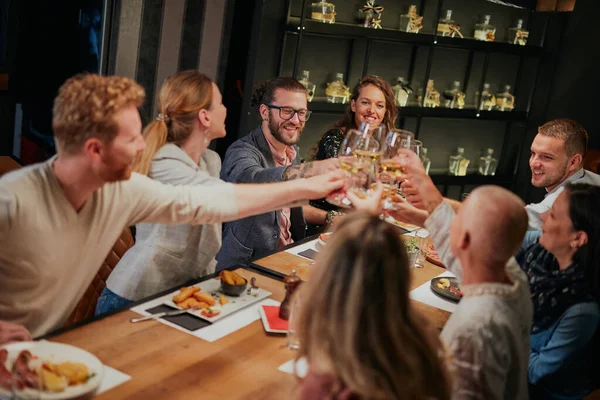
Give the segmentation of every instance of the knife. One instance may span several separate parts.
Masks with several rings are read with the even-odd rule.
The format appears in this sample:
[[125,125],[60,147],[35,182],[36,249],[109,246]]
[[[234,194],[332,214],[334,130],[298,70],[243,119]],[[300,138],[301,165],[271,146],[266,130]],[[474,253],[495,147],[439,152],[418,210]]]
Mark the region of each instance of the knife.
[[141,322],[151,320],[155,320],[162,317],[169,316],[179,315],[185,313],[189,311],[196,310],[199,308],[197,307],[192,307],[187,309],[175,310],[166,312],[162,312],[154,314],[147,316],[136,318],[131,319],[130,322],[133,323]]

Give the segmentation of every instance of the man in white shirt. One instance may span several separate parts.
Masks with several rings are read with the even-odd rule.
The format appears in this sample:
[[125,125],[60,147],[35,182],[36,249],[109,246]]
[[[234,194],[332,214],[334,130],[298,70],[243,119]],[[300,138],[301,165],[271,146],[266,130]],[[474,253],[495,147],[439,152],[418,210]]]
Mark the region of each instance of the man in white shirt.
[[53,128],[57,145],[57,155],[45,162],[18,170],[0,177],[0,320],[11,324],[0,323],[0,338],[11,340],[27,338],[27,334],[13,324],[23,325],[35,336],[40,336],[62,326],[92,280],[99,267],[124,228],[140,222],[171,224],[202,224],[229,221],[278,209],[305,200],[321,198],[343,186],[343,173],[339,172],[278,183],[259,185],[236,185],[225,183],[208,188],[201,186],[168,186],[131,171],[134,160],[145,146],[138,108],[144,100],[144,89],[129,78],[83,74],[69,79],[60,89],[53,108]]
[[484,399],[500,400],[505,399],[524,400],[528,398],[527,376],[529,356],[529,345],[533,311],[527,278],[513,257],[521,243],[527,228],[527,216],[524,210],[524,204],[517,196],[505,189],[495,186],[482,186],[473,191],[456,213],[450,205],[442,196],[426,173],[417,155],[409,150],[401,150],[407,175],[423,200],[426,211],[416,209],[407,202],[399,204],[399,210],[392,212],[396,219],[425,226],[430,233],[435,246],[446,267],[458,277],[464,296],[444,327],[441,336],[449,351],[449,367],[453,376],[452,399]]
[[[531,153],[529,163],[532,173],[531,184],[536,187],[545,188],[547,193],[543,201],[539,203],[533,203],[526,206],[529,222],[529,231],[540,231],[542,223],[539,216],[550,209],[552,205],[567,183],[585,183],[595,185],[600,185],[600,175],[594,173],[583,168],[583,161],[587,148],[588,134],[584,128],[575,121],[567,119],[556,119],[548,122],[540,127],[531,147]],[[409,202],[417,208],[425,209],[422,198],[409,179],[402,183],[402,188]],[[456,210],[461,202],[445,198]],[[528,232],[528,235],[537,235],[537,232]]]
[[575,121],[567,119],[556,119],[548,122],[540,127],[537,134],[532,143],[529,163],[532,173],[531,182],[533,186],[546,189],[547,193],[543,201],[539,203],[530,204],[526,206],[529,219],[529,230],[540,230],[542,223],[540,215],[550,209],[552,205],[567,183],[586,183],[594,185],[600,185],[600,175],[583,169],[583,161],[587,148],[588,134],[584,128]]

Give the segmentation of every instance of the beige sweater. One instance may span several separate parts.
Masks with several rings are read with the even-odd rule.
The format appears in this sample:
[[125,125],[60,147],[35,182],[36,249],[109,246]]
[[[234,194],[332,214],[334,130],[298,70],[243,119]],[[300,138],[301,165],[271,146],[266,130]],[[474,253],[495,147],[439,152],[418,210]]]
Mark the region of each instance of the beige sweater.
[[184,223],[200,224],[221,222],[235,218],[238,208],[233,195],[234,187],[228,183],[209,187],[175,186],[164,185],[139,174],[132,174],[130,180],[107,184],[92,194],[78,214],[67,200],[52,170],[53,158],[46,162],[21,169],[0,178],[0,319],[25,325],[35,338],[62,326],[84,293],[108,253],[124,228],[142,221],[167,224]]

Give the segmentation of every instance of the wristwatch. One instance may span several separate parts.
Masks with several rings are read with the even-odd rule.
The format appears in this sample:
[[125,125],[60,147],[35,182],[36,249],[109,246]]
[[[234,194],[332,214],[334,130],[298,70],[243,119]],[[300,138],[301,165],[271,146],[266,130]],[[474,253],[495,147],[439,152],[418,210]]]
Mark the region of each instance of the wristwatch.
[[329,210],[331,211],[327,211],[325,219],[326,224],[331,224],[333,220],[336,216],[338,216],[345,215],[341,212],[340,212],[333,210]]

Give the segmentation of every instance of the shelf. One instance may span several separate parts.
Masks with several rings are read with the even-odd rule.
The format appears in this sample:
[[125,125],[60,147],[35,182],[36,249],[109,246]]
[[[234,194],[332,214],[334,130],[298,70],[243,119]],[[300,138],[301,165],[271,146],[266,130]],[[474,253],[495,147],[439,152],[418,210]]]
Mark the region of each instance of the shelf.
[[476,174],[469,174],[465,176],[455,176],[443,174],[431,174],[431,178],[436,185],[481,185],[485,184],[504,185],[508,185],[512,184],[513,180],[510,176],[484,176]]
[[[399,117],[413,117],[436,118],[449,118],[464,119],[487,120],[512,121],[517,121],[524,122],[527,118],[527,113],[523,111],[513,111],[509,112],[493,111],[478,111],[474,109],[450,109],[441,107],[437,108],[430,108],[411,106],[406,107],[399,107]],[[324,113],[343,114],[348,104],[320,102],[322,101],[314,102],[309,103],[308,108],[315,113]]]
[[[543,48],[539,46],[521,46],[503,42],[488,42],[476,40],[472,38],[459,38],[441,37],[425,33],[414,34],[391,29],[377,29],[365,28],[359,25],[354,24],[338,23],[330,24],[314,21],[310,19],[304,19],[304,25],[302,28],[304,33],[323,35],[358,37],[368,39],[388,41],[417,45],[430,46],[437,46],[447,48],[478,51],[534,56],[540,56],[543,52]],[[298,34],[300,30],[300,18],[291,16],[288,20],[287,29],[288,33]]]

